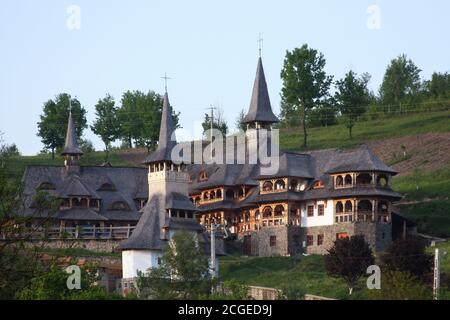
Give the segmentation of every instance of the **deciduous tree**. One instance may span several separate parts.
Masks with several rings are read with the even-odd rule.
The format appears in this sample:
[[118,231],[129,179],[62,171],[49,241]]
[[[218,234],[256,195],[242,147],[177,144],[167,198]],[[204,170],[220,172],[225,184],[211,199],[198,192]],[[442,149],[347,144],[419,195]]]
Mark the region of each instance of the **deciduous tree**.
[[363,235],[356,235],[349,238],[345,238],[336,240],[332,248],[329,249],[327,255],[325,255],[325,265],[327,272],[330,276],[343,278],[349,287],[349,294],[351,295],[354,287],[361,276],[365,275],[368,267],[374,263],[374,258],[369,245],[365,240]]
[[86,111],[81,105],[79,101],[75,98],[71,98],[67,93],[63,93],[56,96],[55,100],[49,100],[44,103],[43,112],[38,123],[38,131],[37,135],[39,136],[46,149],[51,150],[53,160],[55,155],[55,150],[64,146],[70,108],[76,125],[76,133],[78,138],[82,137],[83,130],[87,128]]
[[352,130],[359,117],[366,112],[370,97],[367,85],[370,79],[370,75],[366,73],[359,77],[354,71],[349,71],[343,79],[337,81],[336,84],[335,100],[338,109],[343,118],[345,125],[349,131],[349,137],[352,138]]
[[[296,48],[291,51],[287,51],[284,62],[284,66],[281,72],[281,77],[283,82],[282,95],[283,105],[299,110],[303,129],[303,147],[307,148],[307,119],[309,111],[315,106],[320,104],[328,95],[328,91],[332,80],[332,76],[328,76],[324,70],[326,62],[323,54],[309,47],[305,44],[300,48]],[[284,117],[290,117],[287,113]]]

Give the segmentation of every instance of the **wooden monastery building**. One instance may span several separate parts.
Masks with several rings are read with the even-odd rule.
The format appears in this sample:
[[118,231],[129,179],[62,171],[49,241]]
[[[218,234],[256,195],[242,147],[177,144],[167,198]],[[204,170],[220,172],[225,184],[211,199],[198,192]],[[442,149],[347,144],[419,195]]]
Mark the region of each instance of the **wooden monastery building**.
[[[305,253],[325,253],[336,239],[362,233],[375,251],[383,251],[396,235],[391,221],[402,221],[394,212],[393,203],[402,197],[391,188],[392,178],[397,172],[385,164],[368,148],[364,146],[351,150],[330,149],[298,153],[280,151],[278,172],[264,176],[259,163],[201,164],[175,163],[171,158],[171,150],[177,143],[171,140],[174,128],[170,104],[166,91],[164,101],[158,148],[144,160],[145,168],[102,166],[80,166],[81,151],[77,144],[73,119],[69,116],[66,144],[63,153],[65,160],[63,166],[29,166],[24,174],[26,215],[34,214],[32,198],[38,190],[45,190],[62,199],[61,208],[52,218],[56,229],[79,231],[79,225],[100,237],[113,236],[126,238],[121,244],[124,264],[124,278],[135,278],[136,271],[157,265],[162,251],[176,230],[182,229],[195,233],[207,252],[209,242],[205,227],[212,223],[224,225],[232,236],[241,243],[244,254],[263,256]],[[271,128],[278,120],[272,111],[261,58],[259,58],[249,110],[243,121],[247,125],[246,140],[259,139],[259,130]]]

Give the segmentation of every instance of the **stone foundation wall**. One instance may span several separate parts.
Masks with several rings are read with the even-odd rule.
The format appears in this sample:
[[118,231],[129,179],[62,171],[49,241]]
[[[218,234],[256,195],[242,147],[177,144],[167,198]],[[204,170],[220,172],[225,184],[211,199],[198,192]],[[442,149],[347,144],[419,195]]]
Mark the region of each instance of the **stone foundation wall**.
[[[288,227],[284,226],[274,226],[270,227],[265,227],[257,231],[250,233],[251,239],[252,255],[261,256],[284,256],[289,254],[288,245]],[[276,244],[273,246],[270,245],[270,237],[275,235],[276,239]]]
[[[309,254],[326,254],[328,249],[332,247],[338,233],[347,233],[349,237],[355,235],[355,225],[352,223],[342,223],[340,224],[336,224],[324,226],[311,227],[305,228],[305,235],[303,239],[303,243],[305,246],[304,251]],[[306,240],[306,235],[312,235],[314,241],[313,245],[308,246]],[[323,235],[323,242],[321,246],[317,244],[318,235]]]
[[63,240],[31,241],[27,242],[27,246],[36,246],[45,248],[56,249],[67,249],[69,248],[84,249],[96,252],[103,252],[110,253],[115,252],[122,240],[104,240],[100,239],[92,240],[87,240],[79,239],[75,240],[71,239],[72,240]]

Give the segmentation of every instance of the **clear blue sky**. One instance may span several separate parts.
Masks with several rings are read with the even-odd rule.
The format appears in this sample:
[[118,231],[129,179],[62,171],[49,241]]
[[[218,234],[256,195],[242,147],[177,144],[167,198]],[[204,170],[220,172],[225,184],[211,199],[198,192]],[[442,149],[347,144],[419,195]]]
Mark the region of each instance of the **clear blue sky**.
[[[263,60],[274,112],[279,113],[280,72],[286,50],[298,47],[305,43],[324,53],[327,60],[327,72],[340,79],[350,68],[359,73],[368,72],[372,75],[371,88],[377,90],[381,82],[385,68],[391,59],[405,52],[422,70],[422,77],[428,78],[433,71],[450,71],[450,2],[445,0],[425,1],[330,1],[271,0],[221,1],[120,1],[2,0],[0,4],[0,130],[8,143],[16,143],[23,154],[35,154],[43,147],[36,133],[43,102],[63,91],[76,95],[88,111],[88,122],[92,123],[94,116],[94,104],[108,92],[118,100],[127,89],[163,92],[164,85],[160,77],[166,72],[173,79],[169,81],[170,100],[175,109],[181,112],[181,122],[184,128],[191,130],[194,122],[200,121],[209,104],[217,104],[223,107],[226,118],[233,128],[240,109],[248,107],[258,54],[257,34],[262,33],[264,38]],[[77,5],[81,10],[80,30],[70,30],[66,23],[69,15],[66,11],[69,5]],[[366,23],[372,14],[367,13],[368,6],[376,4],[380,10],[380,29],[369,29]],[[101,141],[88,130],[85,134],[98,148],[102,148]]]

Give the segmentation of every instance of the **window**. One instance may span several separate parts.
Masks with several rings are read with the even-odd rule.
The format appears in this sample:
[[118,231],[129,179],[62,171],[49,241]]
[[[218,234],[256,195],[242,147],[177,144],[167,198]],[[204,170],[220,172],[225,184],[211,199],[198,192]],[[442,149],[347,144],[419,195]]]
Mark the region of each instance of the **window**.
[[306,243],[307,241],[307,246],[312,246],[314,243],[314,239],[313,235],[307,235],[306,240],[307,240]]
[[318,180],[319,181],[315,181],[313,185],[313,189],[325,188],[324,187],[324,185],[322,181]]
[[276,236],[270,236],[270,247],[275,247],[276,245]]
[[323,244],[324,235],[323,234],[319,234],[317,237],[317,245],[320,246]]
[[295,246],[300,246],[300,239],[299,235],[293,235],[293,242]]
[[307,209],[307,216],[309,217],[313,217],[314,215],[314,206],[308,206]]
[[38,188],[40,190],[54,190],[56,189],[54,185],[55,184],[53,184],[49,182],[44,182],[40,184]]
[[342,233],[337,233],[336,235],[336,239],[344,239],[349,237],[348,234],[349,233],[344,232]]
[[206,173],[204,170],[200,172],[198,180],[201,181],[206,181],[208,178]]
[[263,183],[263,191],[265,192],[269,192],[273,190],[273,186],[272,182],[268,181],[267,181]]
[[126,203],[122,201],[118,201],[116,202],[115,202],[111,205],[110,210],[116,210],[121,211],[121,210],[125,211],[129,211],[130,209],[127,203]]
[[318,205],[318,216],[324,216],[324,206],[325,205],[322,204]]
[[101,191],[114,191],[115,189],[114,185],[110,183],[106,183],[102,184],[98,190]]

